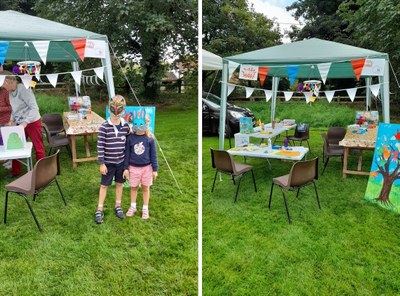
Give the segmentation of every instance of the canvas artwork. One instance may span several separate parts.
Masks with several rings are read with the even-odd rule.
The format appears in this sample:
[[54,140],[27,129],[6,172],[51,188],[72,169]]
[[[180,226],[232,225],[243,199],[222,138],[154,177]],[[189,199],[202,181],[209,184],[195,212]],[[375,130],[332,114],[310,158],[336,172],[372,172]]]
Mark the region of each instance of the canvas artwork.
[[1,131],[3,143],[5,150],[19,149],[23,149],[24,148],[26,143],[26,139],[25,135],[24,128],[23,126],[8,126],[6,127],[1,127]]
[[[132,127],[133,125],[134,120],[137,122],[144,124],[147,124],[149,129],[151,133],[155,134],[155,107],[151,106],[126,106],[125,111],[122,116],[127,123]],[[106,108],[106,119],[110,118],[110,114],[108,108]]]
[[356,124],[362,125],[364,124],[368,124],[368,126],[375,127],[378,125],[379,121],[379,115],[378,111],[356,111],[356,119],[355,117]]
[[399,158],[400,146],[400,124],[396,124],[380,123],[378,127],[378,131],[371,169],[367,187],[365,195],[365,199],[386,209],[391,210],[397,213],[400,213],[400,162]]
[[238,133],[240,134],[235,134],[235,147],[239,147],[248,146],[250,142],[249,135]]
[[91,101],[89,96],[72,96],[68,98],[69,110],[72,112],[78,112],[78,111],[83,109],[86,111],[90,111],[91,109]]
[[245,134],[253,133],[254,132],[253,128],[252,119],[249,117],[241,117],[240,120],[240,133]]

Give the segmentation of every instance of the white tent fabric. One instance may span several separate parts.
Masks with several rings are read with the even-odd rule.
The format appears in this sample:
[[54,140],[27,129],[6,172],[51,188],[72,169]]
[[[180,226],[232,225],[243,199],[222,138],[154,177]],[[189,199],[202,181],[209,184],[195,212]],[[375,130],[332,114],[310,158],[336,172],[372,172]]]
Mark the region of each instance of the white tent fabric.
[[215,54],[203,49],[202,52],[202,70],[222,70],[222,58],[219,56]]
[[[80,59],[70,41],[76,39],[88,39],[103,40],[108,44],[107,36],[88,31],[41,18],[10,10],[6,11],[0,11],[0,41],[8,41],[9,45],[5,61],[21,61],[28,57],[33,60],[41,60],[32,42],[37,41],[50,41],[47,56],[47,62],[71,62],[75,71]],[[101,59],[109,95],[111,97],[115,95],[110,54],[109,47],[106,46],[105,58]],[[25,44],[29,45],[26,48]]]

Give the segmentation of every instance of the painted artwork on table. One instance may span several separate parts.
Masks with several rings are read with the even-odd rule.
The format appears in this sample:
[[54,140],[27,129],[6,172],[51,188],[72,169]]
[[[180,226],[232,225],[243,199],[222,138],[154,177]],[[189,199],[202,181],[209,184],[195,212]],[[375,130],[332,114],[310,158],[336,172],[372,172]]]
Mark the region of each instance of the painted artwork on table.
[[378,131],[371,169],[368,183],[365,195],[365,199],[386,209],[391,210],[397,213],[400,213],[400,162],[399,158],[400,148],[400,124],[396,124],[380,123],[378,127]]
[[367,125],[370,127],[375,127],[378,125],[379,121],[379,115],[378,111],[356,111],[356,114],[355,123],[361,125]]
[[240,133],[245,134],[253,133],[254,132],[253,128],[252,119],[249,117],[241,117],[240,120],[239,125],[240,123]]
[[8,126],[6,127],[1,127],[1,131],[3,143],[6,151],[7,150],[18,149],[22,149],[24,148],[26,143],[26,139],[25,135],[24,128],[23,126]]
[[[154,134],[155,132],[155,107],[151,106],[126,106],[125,111],[122,115],[122,116],[127,123],[133,128],[133,125],[136,124],[143,125],[147,125],[151,133]],[[110,118],[110,114],[108,108],[106,108],[106,119]]]

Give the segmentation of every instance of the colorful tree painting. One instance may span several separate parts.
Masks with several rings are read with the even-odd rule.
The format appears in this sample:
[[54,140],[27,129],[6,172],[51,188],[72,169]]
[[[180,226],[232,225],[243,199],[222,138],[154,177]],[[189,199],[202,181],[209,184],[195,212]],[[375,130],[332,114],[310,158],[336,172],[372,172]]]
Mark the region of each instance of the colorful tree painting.
[[365,196],[366,199],[376,203],[385,208],[393,210],[400,213],[400,194],[399,190],[400,180],[400,162],[399,158],[400,146],[400,124],[390,124],[380,123],[379,126],[375,150],[371,167],[371,172]]

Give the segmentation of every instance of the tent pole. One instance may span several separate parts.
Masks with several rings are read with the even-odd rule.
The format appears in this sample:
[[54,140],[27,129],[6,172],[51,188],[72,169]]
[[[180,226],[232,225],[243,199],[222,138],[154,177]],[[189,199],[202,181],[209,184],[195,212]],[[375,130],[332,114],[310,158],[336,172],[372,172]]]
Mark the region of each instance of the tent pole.
[[105,47],[105,58],[101,59],[102,65],[104,68],[105,81],[107,85],[108,95],[109,95],[109,99],[115,96],[115,91],[113,79],[112,66],[110,57],[110,53],[109,48],[108,41],[107,39],[107,44]]
[[220,150],[224,150],[224,134],[225,128],[226,112],[227,94],[228,72],[228,60],[223,59],[223,64],[222,74],[221,93],[221,104],[220,109],[219,136],[219,148]]
[[[73,71],[79,71],[79,66],[78,62],[74,61],[73,63],[72,61],[72,65]],[[76,96],[79,96],[80,94],[80,85],[75,82],[75,88]]]
[[366,109],[364,110],[368,111],[371,110],[371,93],[370,89],[371,81],[371,77],[369,76],[367,77],[365,77],[366,89]]
[[275,75],[272,79],[272,94],[271,111],[271,122],[275,120],[276,100],[277,98],[277,93],[279,82],[279,77],[275,77]]
[[[385,64],[383,80],[383,84],[381,88],[382,100],[382,104],[383,122],[388,123],[390,123],[390,103],[389,82],[389,64],[388,59],[389,58],[385,59]],[[381,84],[381,80],[380,78],[380,82]],[[382,76],[378,77],[381,78],[381,77]]]

